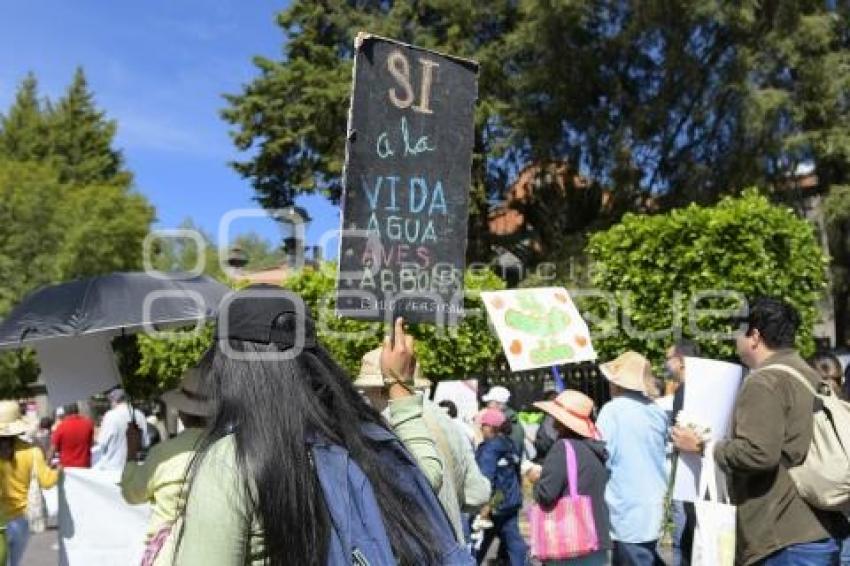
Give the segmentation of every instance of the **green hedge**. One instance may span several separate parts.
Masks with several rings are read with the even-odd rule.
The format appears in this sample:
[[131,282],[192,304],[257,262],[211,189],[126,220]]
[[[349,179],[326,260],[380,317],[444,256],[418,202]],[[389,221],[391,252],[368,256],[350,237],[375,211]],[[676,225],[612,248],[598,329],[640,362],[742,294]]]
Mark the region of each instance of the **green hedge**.
[[[826,287],[825,270],[829,262],[819,244],[812,225],[788,208],[773,204],[754,189],[748,189],[740,198],[726,198],[712,208],[693,205],[666,214],[650,216],[629,214],[618,224],[591,237],[586,251],[592,261],[591,285],[613,297],[619,309],[619,317],[612,317],[604,299],[597,297],[584,298],[583,305],[592,315],[601,318],[593,324],[596,335],[608,331],[608,336],[594,338],[594,343],[602,359],[609,359],[627,349],[637,350],[657,361],[676,335],[675,331],[667,332],[676,317],[674,313],[677,303],[682,309],[682,336],[696,339],[707,356],[729,359],[735,357],[734,339],[696,336],[689,324],[693,322],[701,333],[729,331],[729,318],[720,316],[694,317],[688,315],[688,303],[702,291],[723,290],[737,292],[750,299],[758,295],[767,295],[786,299],[800,311],[803,321],[798,337],[798,346],[806,355],[813,351],[813,326],[817,316],[817,304]],[[700,308],[730,309],[738,305],[735,299],[709,298],[697,303]],[[643,331],[658,331],[658,336],[628,335],[628,327]]]

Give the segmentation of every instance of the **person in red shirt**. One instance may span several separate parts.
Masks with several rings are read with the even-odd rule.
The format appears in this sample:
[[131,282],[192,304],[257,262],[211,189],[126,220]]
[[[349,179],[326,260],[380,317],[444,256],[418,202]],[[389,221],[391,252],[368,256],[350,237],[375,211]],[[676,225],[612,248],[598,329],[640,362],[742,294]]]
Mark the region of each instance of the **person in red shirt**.
[[91,449],[94,437],[94,424],[92,420],[79,414],[78,406],[75,402],[64,407],[65,416],[52,435],[50,452],[48,456],[48,461],[52,460],[53,455],[58,451],[60,464],[67,468],[89,468],[91,464]]

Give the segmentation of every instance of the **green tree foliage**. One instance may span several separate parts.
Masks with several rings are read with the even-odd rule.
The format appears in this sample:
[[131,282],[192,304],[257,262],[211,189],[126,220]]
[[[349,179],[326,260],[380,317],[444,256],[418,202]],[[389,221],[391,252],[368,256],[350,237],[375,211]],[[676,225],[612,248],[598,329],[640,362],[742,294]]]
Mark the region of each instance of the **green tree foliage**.
[[0,275],[4,283],[0,291],[0,312],[5,313],[29,291],[44,284],[116,271],[135,269],[141,266],[142,242],[152,220],[153,210],[144,198],[113,185],[69,186],[61,180],[54,167],[33,162],[10,161],[0,157],[0,255]]
[[[499,54],[504,48],[507,35],[514,27],[518,16],[516,3],[508,0],[447,2],[432,0],[419,3],[335,0],[327,3],[297,1],[276,17],[286,41],[282,60],[254,57],[260,75],[239,93],[227,96],[228,105],[222,116],[234,126],[233,139],[237,148],[251,152],[251,157],[233,164],[239,173],[251,180],[262,206],[276,208],[292,204],[299,193],[319,192],[335,202],[339,200],[351,77],[354,36],[362,30],[479,60],[481,66],[479,104],[477,108],[473,171],[471,234],[483,235],[486,230],[487,193],[492,191],[490,184],[503,186],[512,164],[499,116],[505,100],[497,92],[510,84],[501,73]],[[484,255],[478,239],[473,238],[468,249],[471,257]]]
[[[504,288],[503,282],[489,271],[477,272],[468,271],[466,277],[467,299],[465,303],[467,314],[454,335],[448,330],[441,334],[431,325],[411,325],[411,331],[417,342],[416,351],[424,375],[432,380],[461,379],[478,373],[486,363],[497,356],[501,348],[494,334],[489,329],[478,291]],[[339,318],[335,315],[333,298],[336,278],[336,266],[327,262],[321,269],[306,268],[285,281],[284,287],[300,294],[313,313],[322,343],[336,360],[354,377],[358,374],[362,355],[380,345],[386,333],[382,323],[368,323]]]
[[[336,0],[320,3],[297,0],[277,16],[286,42],[280,60],[255,57],[258,75],[241,93],[228,96],[223,117],[234,126],[234,144],[250,156],[234,165],[253,184],[264,207],[289,205],[298,193],[316,191],[335,199],[339,196],[354,36],[362,30],[478,60],[481,64],[470,226],[470,258],[490,260],[485,236],[487,200],[502,197],[522,165],[542,162],[540,177],[545,181],[547,168],[564,160],[609,192],[610,207],[598,214],[599,187],[585,198],[563,198],[563,186],[544,181],[523,213],[538,226],[557,218],[554,234],[543,234],[548,241],[609,224],[626,211],[641,210],[643,194],[652,194],[663,207],[676,207],[694,200],[706,203],[750,185],[779,189],[801,161],[813,161],[823,183],[845,183],[850,172],[850,114],[846,101],[850,78],[850,6],[813,0],[786,2],[647,1],[611,3],[600,0],[444,1],[397,2]],[[552,241],[552,254],[564,251]]]
[[49,134],[49,153],[60,173],[60,178],[73,184],[93,184],[108,183],[126,186],[130,184],[133,176],[124,169],[122,153],[113,147],[114,139],[117,129],[117,122],[106,118],[105,112],[96,107],[93,95],[90,91],[82,68],[78,68],[65,94],[51,108],[47,116]]
[[[627,214],[621,223],[591,237],[587,251],[594,262],[592,280],[594,287],[614,298],[619,310],[615,313],[597,297],[585,298],[585,305],[597,318],[594,333],[608,332],[607,337],[593,339],[602,359],[609,359],[630,348],[660,360],[665,348],[680,334],[695,339],[708,356],[731,359],[735,357],[734,340],[704,335],[729,331],[730,316],[705,315],[707,309],[737,309],[738,300],[718,298],[716,292],[733,291],[748,299],[761,295],[784,298],[799,310],[803,320],[797,344],[806,355],[812,353],[814,345],[812,333],[817,314],[817,304],[825,288],[826,259],[810,224],[796,216],[792,210],[773,204],[754,190],[748,190],[739,198],[726,197],[715,207],[702,207],[695,204],[660,215],[651,216]],[[715,294],[695,303],[702,314],[689,315],[689,303],[703,291]],[[682,316],[676,315],[678,305]]]
[[[196,237],[159,237],[154,239],[151,251],[153,255],[151,263],[156,270],[168,272],[185,272],[194,270],[202,260],[203,265],[202,273],[226,283],[227,277],[221,267],[218,249],[209,235],[193,222],[191,218],[185,218],[177,228],[194,233]],[[203,254],[203,259],[198,258],[199,252]]]
[[[142,265],[142,242],[153,220],[154,210],[145,198],[130,189],[131,176],[121,166],[120,154],[112,148],[116,125],[96,109],[82,73],[78,71],[67,93],[56,105],[39,99],[35,78],[31,74],[22,82],[13,105],[0,119],[0,276],[3,280],[0,296],[0,315],[4,315],[29,292],[42,285],[112,272],[139,269]],[[0,389],[8,394],[35,377],[37,371],[30,354],[6,354],[0,361]]]
[[[199,241],[203,242],[203,273],[226,283],[228,278],[221,266],[218,247],[208,233],[194,223],[191,218],[186,218],[179,224],[178,229],[193,232],[195,237],[171,236],[154,238],[152,264],[155,269],[162,271],[187,271],[195,269],[198,264]],[[281,265],[286,259],[281,247],[276,247],[268,240],[253,231],[235,236],[229,248],[239,248],[249,262],[242,268],[246,271],[261,270]]]
[[836,319],[836,344],[841,345],[845,344],[850,336],[847,332],[850,325],[850,185],[833,186],[824,200],[823,208],[830,254],[832,258],[831,269],[831,280]]
[[0,312],[7,313],[22,297],[29,290],[60,279],[62,273],[56,261],[56,253],[62,246],[66,227],[59,200],[55,197],[63,193],[64,187],[51,167],[34,163],[0,160],[0,264],[0,278],[4,282],[0,288]]
[[142,334],[137,335],[137,345],[139,356],[139,361],[134,373],[127,381],[129,387],[135,389],[145,397],[150,397],[177,386],[184,372],[198,363],[204,353],[212,345],[213,331],[213,324],[208,324],[200,332],[188,331],[176,331],[165,337]]
[[45,155],[47,146],[47,131],[44,108],[44,104],[39,100],[37,81],[34,75],[30,73],[23,80],[16,94],[15,100],[9,111],[0,117],[0,154],[7,157],[24,161],[29,160],[40,159]]
[[82,69],[78,68],[65,94],[54,103],[39,99],[36,79],[31,73],[22,81],[12,107],[0,119],[0,155],[10,159],[48,163],[55,167],[62,182],[72,185],[108,184],[129,187],[132,180],[131,174],[124,169],[122,153],[113,146],[118,123],[108,119],[103,111],[97,108]]
[[631,209],[635,194],[645,191],[666,196],[668,206],[696,199],[710,202],[721,194],[751,185],[780,186],[801,161],[814,159],[820,172],[835,160],[846,163],[848,109],[844,98],[849,80],[846,13],[816,1],[745,3],[727,3],[699,0],[676,3],[657,1],[624,3],[531,1],[523,4],[525,17],[513,38],[510,59],[519,61],[516,88],[512,93],[509,122],[517,124],[540,154],[554,158],[568,156],[571,163],[588,163],[589,174],[612,188],[620,206]]
[[259,270],[266,269],[282,265],[286,259],[282,246],[275,246],[267,239],[255,233],[250,232],[237,236],[234,240],[231,247],[239,248],[245,255],[248,261],[244,269],[249,270]]

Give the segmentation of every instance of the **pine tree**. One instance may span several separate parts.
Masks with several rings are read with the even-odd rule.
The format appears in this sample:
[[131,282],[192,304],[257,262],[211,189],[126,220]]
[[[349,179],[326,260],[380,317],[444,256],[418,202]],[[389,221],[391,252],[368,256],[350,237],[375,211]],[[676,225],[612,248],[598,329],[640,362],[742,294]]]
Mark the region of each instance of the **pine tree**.
[[[139,269],[142,265],[142,243],[154,218],[154,210],[146,198],[131,189],[132,176],[124,167],[120,152],[112,147],[117,125],[97,109],[82,70],[78,70],[65,95],[55,104],[39,99],[36,78],[30,74],[21,83],[14,103],[0,119],[0,281],[0,316],[4,315],[28,293],[40,285],[112,272]],[[33,355],[25,352],[0,356],[0,395],[13,395],[37,375]]]
[[44,157],[47,149],[47,142],[46,137],[47,127],[41,101],[39,101],[37,80],[33,74],[29,73],[21,83],[18,89],[14,103],[5,115],[0,115],[0,156],[21,161],[36,160]]
[[125,169],[121,152],[113,147],[117,126],[116,121],[107,119],[104,112],[97,108],[82,68],[77,68],[74,77],[65,94],[51,110],[48,117],[49,133],[49,153],[59,169],[61,180],[75,184],[98,183],[116,183],[123,186],[129,186],[132,178],[130,173]]

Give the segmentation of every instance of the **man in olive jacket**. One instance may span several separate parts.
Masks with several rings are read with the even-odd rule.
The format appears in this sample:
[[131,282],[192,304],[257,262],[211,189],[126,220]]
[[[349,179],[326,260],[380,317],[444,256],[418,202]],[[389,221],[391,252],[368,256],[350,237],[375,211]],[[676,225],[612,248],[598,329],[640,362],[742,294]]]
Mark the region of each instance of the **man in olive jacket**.
[[[747,331],[738,336],[736,346],[742,362],[754,371],[745,379],[736,401],[731,439],[716,443],[714,454],[718,465],[731,476],[731,493],[737,508],[737,565],[763,564],[767,566],[837,564],[839,549],[837,540],[846,536],[847,522],[841,514],[824,512],[812,508],[799,496],[787,469],[803,463],[812,439],[815,398],[787,372],[771,369],[759,370],[774,364],[787,365],[803,374],[816,386],[820,379],[793,348],[800,319],[793,307],[774,299],[759,298],[752,304],[746,323]],[[674,428],[673,439],[680,451],[702,452],[702,441],[689,430]]]

